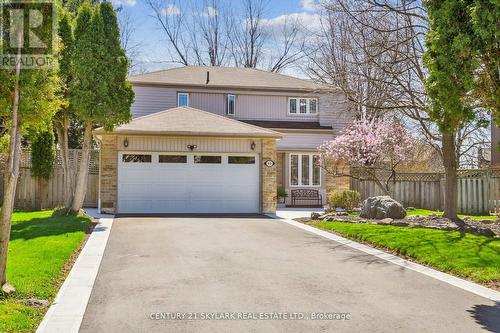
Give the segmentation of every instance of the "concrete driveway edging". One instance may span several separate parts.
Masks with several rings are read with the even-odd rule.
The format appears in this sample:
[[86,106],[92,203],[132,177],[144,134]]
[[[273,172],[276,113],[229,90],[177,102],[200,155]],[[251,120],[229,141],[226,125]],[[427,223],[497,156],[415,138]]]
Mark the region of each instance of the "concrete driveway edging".
[[100,218],[81,252],[53,302],[35,333],[53,333],[57,332],[72,333],[78,333],[88,303],[111,230],[113,222],[113,218]]
[[271,214],[267,214],[265,215],[301,229],[337,242],[384,260],[431,277],[459,288],[496,302],[500,302],[500,292],[494,290],[472,282],[439,271],[410,261],[403,259],[399,257],[371,247],[323,230],[289,219],[284,219],[278,216]]

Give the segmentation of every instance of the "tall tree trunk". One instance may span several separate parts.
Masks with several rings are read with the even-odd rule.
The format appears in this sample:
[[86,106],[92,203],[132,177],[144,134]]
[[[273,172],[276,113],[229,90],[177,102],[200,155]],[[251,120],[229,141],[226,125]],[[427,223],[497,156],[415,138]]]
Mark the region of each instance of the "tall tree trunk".
[[60,147],[60,154],[63,171],[63,185],[64,207],[70,207],[72,203],[73,199],[73,179],[74,175],[72,171],[74,169],[70,166],[69,153],[69,143],[68,135],[69,123],[70,121],[68,115],[63,115],[61,120],[57,123],[56,128],[57,133]]
[[[16,188],[19,174],[19,170],[21,149],[21,134],[22,118],[19,112],[20,96],[20,90],[19,85],[21,69],[21,47],[19,47],[16,57],[14,92],[12,107],[12,127],[10,131],[9,154],[8,160],[4,172],[3,201],[0,216],[0,286],[6,285],[6,267],[8,251],[8,245],[10,237],[12,212],[13,212]],[[22,40],[22,31],[19,30],[17,36],[18,42]]]
[[78,214],[79,210],[82,208],[85,197],[87,186],[88,174],[88,170],[92,140],[92,126],[90,122],[85,124],[84,138],[82,148],[82,154],[78,169],[74,194],[73,201],[69,213],[73,215]]
[[443,216],[452,219],[457,219],[457,202],[458,198],[457,187],[458,182],[457,179],[457,173],[458,163],[455,144],[455,132],[445,132],[442,136],[442,148],[443,162],[445,173],[445,191],[444,212]]

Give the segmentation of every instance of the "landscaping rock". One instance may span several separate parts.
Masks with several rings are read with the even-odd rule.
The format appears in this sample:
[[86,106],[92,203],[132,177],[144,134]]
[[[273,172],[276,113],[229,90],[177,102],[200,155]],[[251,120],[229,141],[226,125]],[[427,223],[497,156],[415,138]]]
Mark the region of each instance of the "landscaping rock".
[[388,196],[376,196],[367,198],[363,203],[361,211],[360,216],[364,218],[377,219],[391,218],[394,219],[402,219],[406,216],[406,212],[404,208],[400,203],[393,199]]
[[48,307],[49,305],[49,301],[44,299],[42,299],[30,298],[25,301],[26,305],[33,307]]
[[312,212],[311,215],[311,219],[314,220],[319,220],[322,215],[318,213],[314,212]]
[[335,217],[335,213],[327,213],[329,214],[324,214],[319,217],[318,219],[322,221],[330,221]]
[[464,231],[475,235],[492,237],[496,235],[495,234],[491,229],[487,228],[469,225],[467,225],[464,227]]
[[1,289],[5,297],[7,297],[12,294],[16,292],[16,290],[13,286],[8,283],[4,283],[6,284],[2,285]]
[[385,218],[381,220],[377,223],[380,224],[388,224],[386,225],[393,223],[394,220],[391,218]]
[[392,224],[390,225],[397,226],[407,226],[410,224],[401,220],[395,220],[389,224]]

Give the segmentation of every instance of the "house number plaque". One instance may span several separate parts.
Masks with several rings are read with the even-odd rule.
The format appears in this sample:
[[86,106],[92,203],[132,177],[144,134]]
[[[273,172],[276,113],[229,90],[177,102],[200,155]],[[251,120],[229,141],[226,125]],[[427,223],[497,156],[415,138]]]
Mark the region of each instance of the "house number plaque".
[[271,167],[275,165],[275,162],[271,160],[266,160],[264,163],[267,167]]

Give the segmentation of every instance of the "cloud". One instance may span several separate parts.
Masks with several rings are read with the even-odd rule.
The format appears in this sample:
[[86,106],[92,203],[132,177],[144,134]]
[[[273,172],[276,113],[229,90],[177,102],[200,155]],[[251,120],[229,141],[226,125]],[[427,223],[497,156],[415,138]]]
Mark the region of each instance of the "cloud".
[[166,16],[176,16],[181,14],[180,8],[173,4],[171,4],[162,10],[162,14]]
[[201,14],[204,16],[213,17],[218,15],[218,10],[210,6],[209,5],[206,9],[206,11]]
[[137,1],[135,0],[113,0],[111,1],[114,6],[120,6],[124,5],[131,6],[131,7],[136,5]]
[[320,7],[319,3],[315,0],[301,0],[301,5],[304,11],[315,11],[320,9]]
[[263,19],[262,22],[263,25],[268,27],[271,29],[280,29],[284,27],[284,26],[293,22],[296,22],[308,30],[314,31],[318,31],[321,27],[321,20],[319,14],[313,13],[299,12],[301,13],[292,13],[278,16],[273,18],[267,19]]

